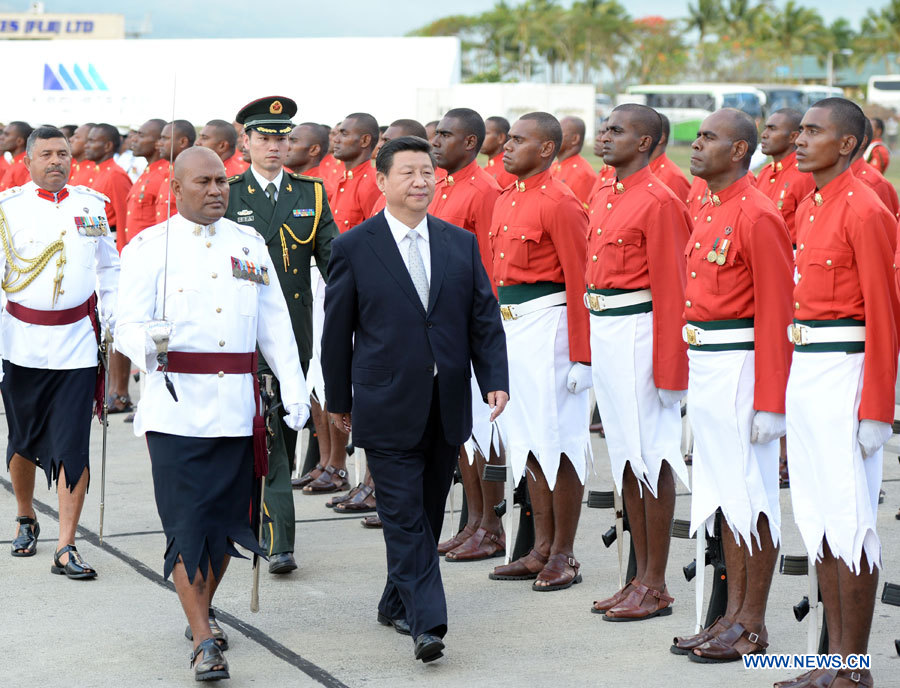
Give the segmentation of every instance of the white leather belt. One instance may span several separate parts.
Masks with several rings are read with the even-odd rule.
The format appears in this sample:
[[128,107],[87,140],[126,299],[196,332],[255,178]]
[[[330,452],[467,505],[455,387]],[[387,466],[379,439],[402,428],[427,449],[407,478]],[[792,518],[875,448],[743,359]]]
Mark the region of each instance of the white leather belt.
[[865,325],[829,327],[825,326],[813,327],[795,323],[788,326],[787,335],[789,340],[796,345],[802,346],[811,344],[824,343],[865,342]]
[[503,320],[515,320],[533,312],[555,306],[566,304],[566,295],[565,290],[547,295],[518,304],[509,304],[500,306],[501,316]]
[[595,293],[585,293],[583,298],[585,307],[592,311],[599,312],[647,303],[652,301],[651,290],[649,288],[626,293],[613,295],[606,295]]
[[693,346],[746,343],[754,342],[754,327],[726,329],[704,329],[688,324],[683,327],[682,333],[684,341]]

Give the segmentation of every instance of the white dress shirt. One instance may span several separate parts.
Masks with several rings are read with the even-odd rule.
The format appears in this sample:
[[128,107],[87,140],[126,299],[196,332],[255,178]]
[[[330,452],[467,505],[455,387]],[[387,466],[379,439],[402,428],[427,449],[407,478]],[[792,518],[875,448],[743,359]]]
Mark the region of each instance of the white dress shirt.
[[[119,349],[148,375],[133,427],[137,436],[152,431],[195,437],[251,436],[254,411],[253,377],[249,374],[190,374],[168,373],[179,399],[176,403],[166,388],[163,374],[157,371],[156,351],[144,327],[148,321],[162,319],[163,286],[165,282],[166,319],[173,324],[168,351],[211,353],[249,353],[258,347],[278,378],[285,410],[310,403],[287,307],[264,240],[255,230],[223,218],[209,227],[198,226],[178,214],[171,218],[168,241],[168,264],[166,276],[166,232],[164,223],[142,231],[123,251],[119,298],[122,305],[115,334]],[[267,269],[269,285],[234,276],[232,258]]]
[[[69,194],[59,202],[38,197],[38,186],[32,181],[0,194],[0,206],[14,251],[25,260],[36,257],[55,240],[63,240],[65,259],[59,295],[53,304],[54,284],[60,255],[56,254],[30,284],[19,292],[4,293],[5,301],[10,300],[29,308],[45,311],[70,309],[81,305],[99,288],[101,318],[112,321],[114,317],[116,293],[119,275],[119,259],[115,244],[108,231],[102,236],[87,236],[78,223],[108,224],[105,215],[106,196],[84,187],[65,187]],[[97,342],[89,317],[71,324],[50,326],[27,323],[14,318],[4,307],[0,316],[0,343],[2,358],[22,367],[59,370],[92,367],[98,364]],[[5,252],[0,249],[0,274],[8,280],[10,271]]]
[[408,234],[411,229],[415,229],[417,233],[416,243],[423,260],[426,277],[430,287],[431,273],[431,264],[430,241],[426,215],[415,228],[411,228],[393,216],[385,208],[384,215],[407,270],[409,270],[408,254],[410,241]]
[[277,201],[279,191],[282,179],[284,173],[283,169],[280,169],[277,176],[273,180],[269,181],[264,177],[251,165],[250,169],[254,177],[264,193],[265,193],[266,189],[269,184],[275,184],[275,200]]

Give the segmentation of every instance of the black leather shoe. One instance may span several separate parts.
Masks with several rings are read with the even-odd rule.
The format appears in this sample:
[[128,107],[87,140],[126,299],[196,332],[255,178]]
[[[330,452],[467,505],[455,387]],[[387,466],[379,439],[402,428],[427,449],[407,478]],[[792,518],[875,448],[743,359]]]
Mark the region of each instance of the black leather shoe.
[[269,574],[286,574],[299,568],[292,553],[287,552],[273,555],[269,561]]
[[397,617],[393,619],[379,612],[377,618],[378,623],[384,626],[393,626],[396,632],[400,634],[410,636],[411,632],[409,625],[405,619]]
[[[97,577],[97,572],[88,565],[81,557],[74,545],[67,545],[55,553],[53,565],[51,567],[51,573],[59,575],[64,575],[71,579],[92,579]],[[65,565],[61,564],[59,557],[68,551],[69,556]]]
[[19,532],[16,538],[12,541],[11,552],[12,556],[17,557],[29,557],[35,555],[38,538],[40,534],[40,526],[36,519],[23,516],[17,516],[16,520],[19,524]]
[[423,633],[416,638],[415,645],[415,658],[425,663],[433,661],[443,656],[442,650],[445,646],[442,640],[436,636],[429,633]]

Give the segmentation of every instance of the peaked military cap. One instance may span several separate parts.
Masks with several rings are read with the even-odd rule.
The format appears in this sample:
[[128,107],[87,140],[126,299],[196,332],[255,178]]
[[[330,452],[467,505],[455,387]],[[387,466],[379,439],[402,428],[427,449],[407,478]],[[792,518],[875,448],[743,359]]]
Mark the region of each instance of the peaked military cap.
[[255,129],[261,133],[273,135],[286,135],[290,133],[293,127],[291,119],[297,112],[297,105],[291,98],[278,96],[270,96],[255,100],[243,107],[237,114],[235,120],[247,130]]

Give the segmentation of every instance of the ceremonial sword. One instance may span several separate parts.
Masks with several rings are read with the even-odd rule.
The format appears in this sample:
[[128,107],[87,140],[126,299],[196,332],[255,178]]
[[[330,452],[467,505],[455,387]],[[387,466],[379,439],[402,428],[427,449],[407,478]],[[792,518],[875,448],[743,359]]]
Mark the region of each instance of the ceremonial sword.
[[99,542],[103,545],[103,534],[105,503],[105,486],[106,470],[108,423],[108,398],[107,391],[109,387],[109,347],[112,337],[107,325],[102,335],[99,348],[102,363],[104,367],[104,387],[101,424],[102,423],[101,481],[100,488]]

